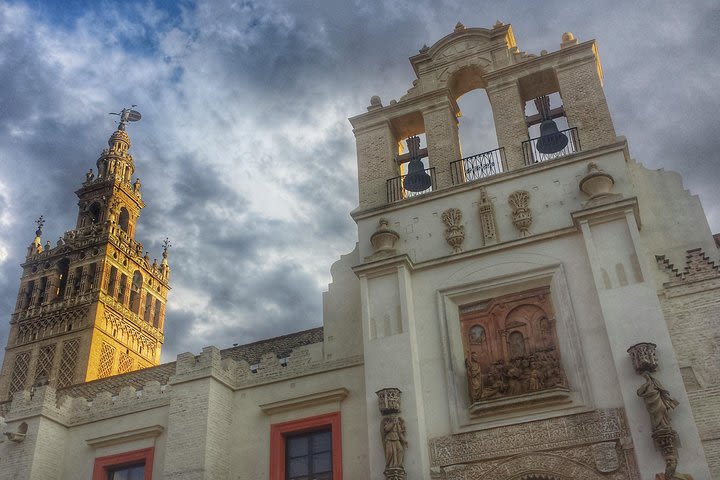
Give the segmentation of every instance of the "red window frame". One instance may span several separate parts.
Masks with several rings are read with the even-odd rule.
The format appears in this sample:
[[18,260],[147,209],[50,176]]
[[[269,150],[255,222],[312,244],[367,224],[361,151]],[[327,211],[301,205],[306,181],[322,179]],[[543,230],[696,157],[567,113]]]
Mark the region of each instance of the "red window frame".
[[152,480],[152,473],[154,453],[154,447],[142,449],[115,455],[110,455],[96,458],[94,466],[92,480],[107,480],[108,473],[111,469],[121,467],[145,464],[145,480]]
[[332,442],[332,480],[342,480],[342,450],[341,415],[339,411],[330,413],[271,425],[270,452],[270,480],[285,480],[286,470],[286,445],[285,438],[289,436],[327,428],[330,427]]

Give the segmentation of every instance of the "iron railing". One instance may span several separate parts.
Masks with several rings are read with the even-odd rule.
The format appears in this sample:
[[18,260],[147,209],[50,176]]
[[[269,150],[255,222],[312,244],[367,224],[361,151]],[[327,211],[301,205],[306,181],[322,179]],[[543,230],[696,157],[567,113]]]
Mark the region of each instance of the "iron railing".
[[415,192],[407,190],[403,187],[403,181],[406,175],[396,177],[386,180],[387,196],[387,201],[390,203],[416,196],[425,194],[434,190],[436,183],[435,168],[434,167],[423,170],[431,176],[431,187],[420,192]]
[[565,134],[568,139],[568,144],[561,150],[557,152],[545,154],[537,151],[537,141],[543,137],[538,137],[528,140],[522,142],[522,147],[525,165],[530,165],[565,156],[577,152],[581,150],[579,138],[576,126],[559,132]]
[[480,179],[501,173],[506,170],[505,165],[505,155],[503,147],[497,149],[478,154],[454,161],[450,163],[451,170],[452,184],[455,185]]

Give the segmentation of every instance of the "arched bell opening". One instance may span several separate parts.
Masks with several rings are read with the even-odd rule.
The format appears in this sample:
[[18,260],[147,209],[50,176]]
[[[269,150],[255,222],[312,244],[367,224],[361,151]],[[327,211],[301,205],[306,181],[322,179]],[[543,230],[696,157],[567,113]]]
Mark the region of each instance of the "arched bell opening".
[[140,312],[140,301],[143,279],[142,275],[137,269],[133,275],[130,292],[129,302],[129,306],[132,312],[139,314]]
[[523,77],[518,80],[519,92],[522,100],[529,140],[524,141],[522,145],[525,165],[528,165],[563,156],[580,150],[579,140],[576,129],[571,129],[565,111],[556,72],[552,69],[546,69]]
[[450,75],[447,84],[458,107],[458,139],[461,151],[462,160],[458,159],[451,167],[452,180],[454,184],[475,180],[500,173],[506,171],[503,152],[498,149],[498,141],[492,108],[486,91],[487,83],[484,78],[483,69],[478,65],[471,65],[459,69]]
[[126,233],[130,233],[129,230],[129,213],[125,207],[122,207],[118,218],[118,224],[122,231]]
[[64,297],[67,285],[69,272],[69,267],[70,261],[68,258],[64,258],[59,261],[57,265],[58,273],[58,285],[56,297],[57,300],[62,300]]

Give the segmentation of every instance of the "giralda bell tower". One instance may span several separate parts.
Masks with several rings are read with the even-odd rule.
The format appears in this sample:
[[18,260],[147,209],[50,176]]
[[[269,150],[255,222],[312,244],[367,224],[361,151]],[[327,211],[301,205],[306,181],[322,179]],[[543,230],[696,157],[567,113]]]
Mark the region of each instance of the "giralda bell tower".
[[89,170],[81,187],[77,192],[79,209],[76,228],[65,232],[55,245],[42,241],[43,218],[39,219],[35,239],[29,246],[23,269],[15,310],[11,315],[9,336],[0,377],[0,402],[11,399],[14,392],[28,389],[35,384],[48,382],[60,388],[73,384],[140,369],[159,364],[164,335],[164,318],[170,271],[167,260],[169,242],[164,242],[161,262],[152,259],[135,238],[136,226],[143,204],[139,179],[132,180],[135,168],[125,124],[140,119],[140,113],[123,108],[118,127],[97,161],[97,174]]

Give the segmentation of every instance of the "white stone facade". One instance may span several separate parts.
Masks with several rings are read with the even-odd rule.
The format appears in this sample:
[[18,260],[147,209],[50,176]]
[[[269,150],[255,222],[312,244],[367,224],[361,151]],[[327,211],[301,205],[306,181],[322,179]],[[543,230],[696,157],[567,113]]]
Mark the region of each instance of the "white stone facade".
[[[16,395],[4,411],[7,433],[28,426],[22,441],[0,442],[0,478],[61,480],[91,477],[96,458],[153,447],[152,478],[180,479],[274,479],[272,426],[340,412],[342,477],[347,480],[395,478],[422,479],[659,479],[669,468],[653,437],[658,422],[637,392],[645,380],[635,370],[627,349],[643,341],[656,344],[658,365],[653,375],[679,404],[668,415],[679,440],[675,478],[720,479],[720,272],[717,247],[697,197],[688,194],[677,174],[648,170],[630,157],[626,139],[616,136],[602,89],[602,71],[594,41],[580,43],[567,33],[559,51],[536,57],[518,51],[510,26],[498,24],[491,30],[462,27],[410,59],[419,78],[404,98],[385,107],[375,98],[366,113],[350,119],[357,137],[360,205],[352,214],[358,226],[358,247],[332,266],[333,282],[324,296],[323,332],[269,340],[255,350],[259,362],[250,365],[241,350],[205,348],[200,355],[182,354],[171,364],[57,391],[45,385]],[[486,89],[492,105],[499,145],[505,150],[502,171],[470,182],[453,180],[450,163],[460,158],[455,99],[476,87]],[[579,139],[573,150],[544,161],[529,161],[523,142],[529,139],[523,102],[559,91],[565,117]],[[497,299],[520,298],[529,291],[552,309],[543,331],[534,331],[532,321],[507,323],[501,336],[467,339],[461,321]],[[468,351],[487,352],[499,347],[509,362],[540,358],[539,353],[517,355],[546,333],[559,378],[550,388],[536,378],[535,366],[522,365],[524,374],[510,374],[510,385],[491,386],[486,362],[474,378]],[[428,161],[437,176],[430,192],[394,201],[387,197],[386,181],[398,175],[397,144],[405,138],[426,132]],[[406,444],[400,457],[383,446],[379,426],[394,414],[404,419]],[[450,248],[444,211],[459,209],[462,235],[461,248]],[[377,392],[391,387],[402,391],[401,412],[379,410]],[[109,391],[84,399],[77,392],[97,392],[106,386]],[[470,396],[475,378],[483,395]],[[530,331],[519,345],[509,337]],[[159,377],[136,389],[139,378]],[[287,357],[272,348],[291,350]]]

